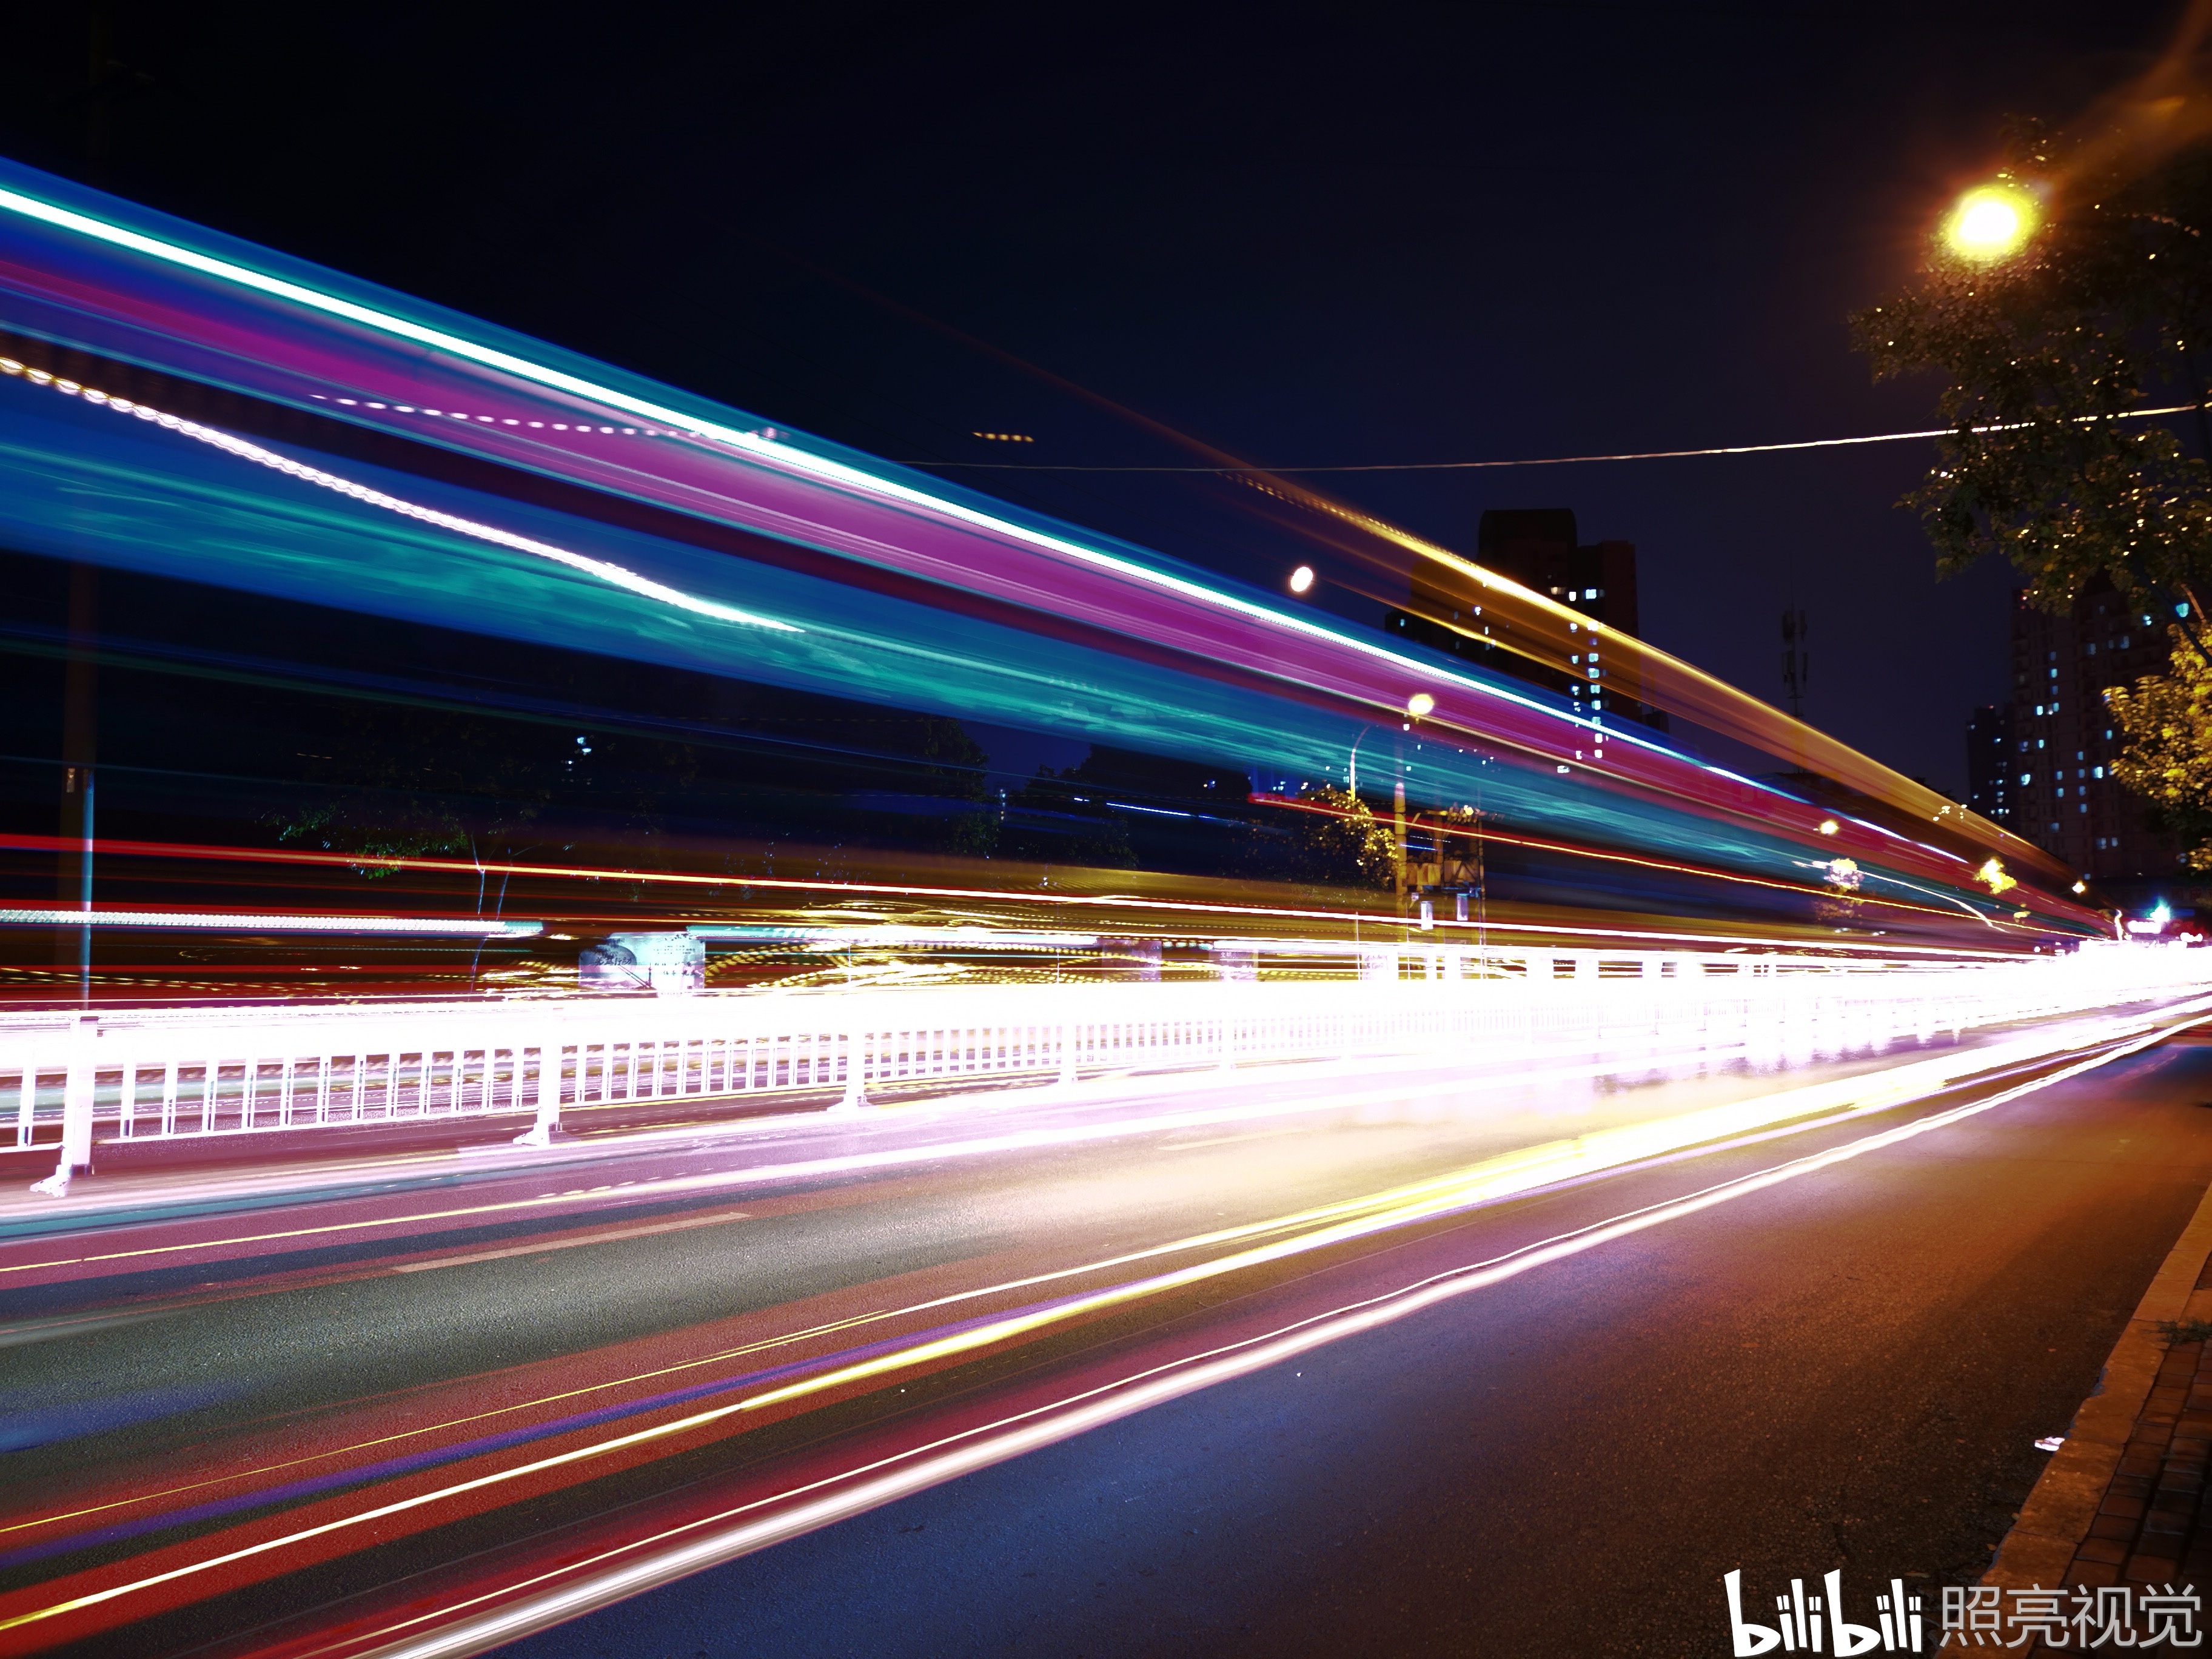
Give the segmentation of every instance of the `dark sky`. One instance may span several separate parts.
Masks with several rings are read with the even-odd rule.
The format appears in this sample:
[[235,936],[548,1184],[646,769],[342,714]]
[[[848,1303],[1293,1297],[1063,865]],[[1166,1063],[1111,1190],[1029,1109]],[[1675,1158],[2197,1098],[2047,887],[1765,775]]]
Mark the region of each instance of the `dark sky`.
[[[1908,278],[1930,217],[1991,161],[2007,112],[2064,118],[2142,64],[2173,20],[2173,3],[1406,4],[1392,7],[549,8],[108,7],[116,82],[104,162],[87,161],[88,10],[16,20],[0,108],[0,145],[14,156],[699,389],[764,415],[904,459],[1174,462],[1176,452],[830,279],[829,272],[1254,461],[1422,461],[1664,448],[1875,432],[1928,425],[1933,386],[1871,387],[1842,319]],[[2002,696],[2008,574],[1994,567],[1938,586],[1917,523],[1891,505],[1927,464],[1924,446],[1493,472],[1352,475],[1314,483],[1467,552],[1486,507],[1571,506],[1584,534],[1639,545],[1646,637],[1764,697],[1779,698],[1778,615],[1792,593],[1811,616],[1811,719],[1899,769],[1959,791],[1967,708]],[[1311,551],[1238,511],[1227,486],[1141,477],[958,474],[1242,575],[1268,580]],[[964,436],[975,428],[1033,434],[1018,451]]]

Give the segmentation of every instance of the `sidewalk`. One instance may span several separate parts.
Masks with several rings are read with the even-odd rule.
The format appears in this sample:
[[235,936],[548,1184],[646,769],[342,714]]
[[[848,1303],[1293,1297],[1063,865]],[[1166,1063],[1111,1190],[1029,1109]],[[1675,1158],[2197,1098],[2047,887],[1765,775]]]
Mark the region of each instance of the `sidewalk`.
[[2065,1440],[2033,1488],[1981,1583],[2001,1590],[2008,1620],[2001,1642],[2010,1643],[2014,1591],[2130,1585],[2136,1589],[2212,1591],[2212,1511],[2207,1505],[2206,1464],[2212,1449],[2212,1346],[2201,1341],[2167,1345],[2156,1328],[2162,1322],[2212,1319],[2212,1191],[2208,1193],[2131,1317],[2107,1362],[2097,1392],[2084,1401]]

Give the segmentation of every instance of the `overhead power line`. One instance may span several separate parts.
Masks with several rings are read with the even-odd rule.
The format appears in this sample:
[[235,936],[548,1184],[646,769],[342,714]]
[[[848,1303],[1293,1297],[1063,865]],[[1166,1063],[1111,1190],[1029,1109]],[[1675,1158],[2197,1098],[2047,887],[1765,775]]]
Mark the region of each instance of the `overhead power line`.
[[[1955,428],[1942,428],[1784,442],[1606,454],[1455,461],[1265,465],[1111,465],[1040,462],[921,461],[906,463],[919,468],[1109,473],[1257,474],[1335,473],[1478,470],[1752,454],[1862,446],[1951,436]],[[2195,411],[2197,405],[2193,404],[2121,411],[2106,418],[2117,420],[2155,417]],[[2027,422],[1970,428],[1980,432],[2016,429]]]

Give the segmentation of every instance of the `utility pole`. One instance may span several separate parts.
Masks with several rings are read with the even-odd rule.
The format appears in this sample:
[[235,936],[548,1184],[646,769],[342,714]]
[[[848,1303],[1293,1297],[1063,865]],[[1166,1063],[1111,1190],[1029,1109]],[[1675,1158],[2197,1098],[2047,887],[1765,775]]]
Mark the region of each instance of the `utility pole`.
[[[94,871],[95,771],[98,742],[97,641],[99,588],[97,567],[77,561],[70,567],[62,745],[62,786],[58,835],[62,845],[57,872],[58,897],[63,908],[76,907],[86,918],[76,929],[64,929],[57,941],[59,963],[76,966],[80,1005],[88,1008],[91,1000],[92,909]],[[109,148],[108,105],[115,68],[110,52],[110,8],[102,3],[90,8],[85,137],[88,178],[94,185],[105,185]]]
[[1782,676],[1792,716],[1802,719],[1802,696],[1809,678],[1809,655],[1803,646],[1808,634],[1806,613],[1793,604],[1782,613],[1781,632],[1784,647],[1782,655]]
[[58,870],[58,896],[64,908],[76,907],[87,919],[76,928],[63,930],[58,954],[62,963],[76,967],[80,1005],[89,1006],[95,823],[95,761],[99,726],[96,643],[98,592],[96,568],[80,562],[70,565],[62,742],[63,776],[58,833],[62,845]]
[[1407,832],[1405,785],[1401,775],[1394,784],[1394,884],[1396,897],[1396,908],[1402,920],[1407,915]]

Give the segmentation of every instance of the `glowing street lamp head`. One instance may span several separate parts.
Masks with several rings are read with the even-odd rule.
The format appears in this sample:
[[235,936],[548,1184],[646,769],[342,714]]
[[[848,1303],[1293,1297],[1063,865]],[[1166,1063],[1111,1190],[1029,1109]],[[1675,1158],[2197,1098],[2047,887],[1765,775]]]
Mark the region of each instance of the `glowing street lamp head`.
[[1954,253],[1966,258],[1984,262],[2003,258],[2019,251],[2034,232],[2040,215],[2037,201],[2027,192],[2008,185],[1985,185],[1971,190],[1960,198],[1945,226],[1945,241]]
[[1293,571],[1289,579],[1290,588],[1295,593],[1304,594],[1311,588],[1315,580],[1315,574],[1311,567],[1301,565]]
[[1436,705],[1433,696],[1425,692],[1413,694],[1407,701],[1407,708],[1409,714],[1417,718],[1425,716],[1432,712]]

